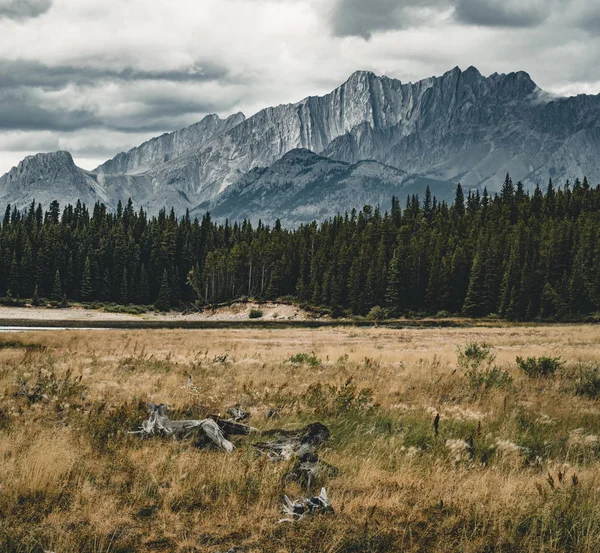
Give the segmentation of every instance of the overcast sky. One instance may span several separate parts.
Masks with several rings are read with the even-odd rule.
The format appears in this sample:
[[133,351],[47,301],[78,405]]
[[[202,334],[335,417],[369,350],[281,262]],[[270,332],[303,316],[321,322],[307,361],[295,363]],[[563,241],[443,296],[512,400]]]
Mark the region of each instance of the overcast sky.
[[409,82],[441,74],[457,65],[465,69],[472,64],[485,74],[526,70],[541,88],[559,94],[600,93],[600,0],[75,0],[0,0],[0,175],[28,154],[63,149],[71,151],[79,165],[89,170],[105,160],[156,135],[192,124],[210,112],[225,116],[240,110],[249,115],[266,106],[300,100],[307,95],[328,93],[357,69],[367,69]]

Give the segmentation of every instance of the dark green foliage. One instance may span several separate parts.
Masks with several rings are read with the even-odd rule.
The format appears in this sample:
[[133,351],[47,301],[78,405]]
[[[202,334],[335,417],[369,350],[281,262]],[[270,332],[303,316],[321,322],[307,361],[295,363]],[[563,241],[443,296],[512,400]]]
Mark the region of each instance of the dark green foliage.
[[34,306],[38,306],[42,303],[39,297],[39,294],[38,287],[36,284],[34,291],[32,301],[32,305]]
[[554,374],[558,369],[562,367],[563,363],[559,358],[547,357],[543,356],[538,358],[533,357],[529,357],[525,359],[518,357],[516,359],[517,364],[522,371],[529,377],[548,377]]
[[157,310],[166,312],[170,310],[171,304],[171,291],[168,274],[166,268],[163,273],[163,277],[161,283],[159,293],[156,301],[154,305]]
[[84,264],[82,277],[81,282],[80,294],[82,300],[87,301],[92,300],[94,292],[92,282],[91,265],[90,258],[86,257]]
[[591,367],[580,367],[579,377],[576,383],[576,394],[582,396],[586,396],[592,399],[596,399],[600,397],[600,368],[596,365]]
[[463,348],[459,349],[458,362],[460,368],[468,382],[471,389],[475,391],[485,391],[495,388],[506,388],[512,384],[512,379],[508,372],[494,365],[495,356],[491,352],[491,348],[485,344],[480,344],[473,342],[468,344]]
[[112,214],[102,204],[66,206],[61,213],[57,202],[53,202],[46,214],[35,203],[22,213],[10,207],[0,229],[0,296],[10,303],[19,298],[44,297],[59,305],[65,293],[68,300],[145,305],[166,309],[195,301],[202,305],[218,304],[242,298],[275,299],[284,297],[336,314],[395,317],[445,313],[480,317],[496,314],[510,320],[563,320],[587,318],[600,310],[600,188],[577,182],[574,187],[548,185],[546,196],[538,186],[531,194],[508,176],[499,195],[457,187],[455,201],[451,206],[426,192],[422,201],[416,196],[408,197],[403,211],[398,198],[393,198],[389,214],[371,206],[321,222],[303,225],[292,231],[280,226],[252,225],[247,221],[218,225],[208,215],[192,220],[188,214],[181,219],[163,209],[152,219],[142,210],[135,212],[131,203]]
[[386,314],[384,309],[383,308],[379,306],[374,306],[376,307],[371,308],[367,316],[368,319],[375,321],[380,321],[385,319],[386,318]]
[[252,319],[257,319],[262,318],[264,314],[262,310],[258,309],[251,309],[249,313],[249,318]]
[[288,362],[295,364],[304,364],[312,366],[312,367],[316,367],[320,365],[320,360],[316,357],[314,353],[299,353],[289,356]]
[[57,268],[55,275],[51,296],[51,299],[55,301],[61,301],[63,297],[60,271]]
[[318,382],[310,385],[304,395],[303,398],[307,405],[312,408],[318,413],[325,416],[336,416],[351,413],[370,411],[374,409],[373,400],[373,391],[368,388],[358,388],[354,382],[352,376],[338,386],[331,385],[325,386]]

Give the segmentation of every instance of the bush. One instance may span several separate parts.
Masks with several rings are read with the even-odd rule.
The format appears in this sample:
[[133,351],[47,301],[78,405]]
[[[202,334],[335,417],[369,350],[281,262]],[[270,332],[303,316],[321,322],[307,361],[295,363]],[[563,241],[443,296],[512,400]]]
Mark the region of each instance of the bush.
[[472,342],[465,345],[464,348],[458,350],[458,362],[460,367],[465,370],[472,368],[478,368],[482,363],[486,361],[491,365],[496,357],[491,354],[491,347],[485,344],[479,344],[476,342]]
[[442,319],[448,318],[452,317],[452,313],[446,310],[443,310],[436,313],[435,318]]
[[494,365],[495,356],[491,353],[491,349],[489,345],[472,342],[459,350],[458,360],[459,366],[464,372],[464,375],[468,381],[470,387],[474,390],[488,390],[495,387],[500,388],[507,387],[512,383],[512,379],[508,372]]
[[600,395],[600,369],[597,365],[592,367],[580,367],[580,374],[576,384],[576,395],[582,396],[586,396],[592,399],[597,399]]
[[517,364],[522,371],[529,377],[548,377],[554,374],[563,364],[560,358],[547,357],[543,356],[538,358],[532,357],[525,359],[518,357],[516,359]]
[[262,310],[258,309],[251,309],[249,313],[249,318],[252,319],[258,319],[263,317],[264,313]]
[[320,360],[316,357],[314,353],[299,353],[290,356],[287,361],[293,364],[305,364],[314,367],[320,366]]
[[[147,312],[147,307],[140,305],[127,305],[109,304],[104,306],[104,311],[108,313],[116,313],[131,314],[135,315],[139,314],[143,314]],[[92,308],[98,308],[94,306],[92,303]]]
[[500,388],[508,387],[512,382],[512,378],[507,371],[503,370],[496,366],[485,369],[472,369],[467,371],[465,375],[469,381],[469,384],[472,389],[482,390],[488,390],[495,387]]
[[315,409],[315,412],[327,416],[333,416],[345,414],[353,412],[360,412],[371,411],[375,407],[373,403],[373,391],[369,388],[358,388],[354,382],[351,376],[347,380],[338,386],[332,385],[324,385],[319,382],[311,384],[303,396],[303,399],[306,403],[308,407]]
[[386,313],[384,309],[382,307],[378,306],[374,306],[374,307],[370,309],[369,314],[368,312],[367,317],[369,320],[378,321],[384,320],[386,317]]

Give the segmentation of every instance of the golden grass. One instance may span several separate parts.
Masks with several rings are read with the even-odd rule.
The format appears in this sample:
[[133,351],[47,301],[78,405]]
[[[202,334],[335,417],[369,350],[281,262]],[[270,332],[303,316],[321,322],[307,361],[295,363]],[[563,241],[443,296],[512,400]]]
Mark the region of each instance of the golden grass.
[[[600,365],[600,327],[590,325],[506,326],[491,327],[393,330],[388,329],[117,331],[60,331],[11,334],[3,339],[39,347],[0,347],[0,550],[5,552],[110,553],[165,551],[224,551],[236,545],[250,552],[312,552],[407,551],[487,553],[498,552],[598,552],[600,548],[600,405],[593,399],[574,394],[580,367]],[[145,404],[150,401],[166,403],[172,411],[186,417],[202,417],[240,403],[252,413],[251,423],[259,428],[294,427],[316,420],[324,421],[333,434],[320,456],[340,471],[325,482],[336,515],[314,517],[295,524],[277,524],[283,492],[295,497],[303,493],[295,483],[284,488],[281,478],[290,465],[272,463],[257,455],[243,438],[234,454],[194,449],[191,443],[157,439],[147,440],[127,434],[146,417]],[[491,345],[496,365],[512,377],[512,385],[474,390],[457,363],[457,349],[471,342]],[[565,364],[553,379],[532,379],[518,372],[516,356],[560,356]],[[287,360],[298,352],[314,355],[315,363],[293,364]],[[282,417],[275,421],[264,416],[267,408],[279,408]],[[41,390],[34,402],[17,392]],[[441,415],[439,436],[434,436],[433,417]],[[473,449],[462,447],[472,439]]]

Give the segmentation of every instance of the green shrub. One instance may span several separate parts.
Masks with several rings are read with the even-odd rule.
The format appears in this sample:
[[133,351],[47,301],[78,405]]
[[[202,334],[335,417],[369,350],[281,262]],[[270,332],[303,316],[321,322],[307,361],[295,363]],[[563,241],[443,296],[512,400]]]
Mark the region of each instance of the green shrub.
[[458,359],[459,367],[462,371],[472,389],[485,391],[495,387],[500,388],[507,387],[512,383],[512,379],[508,372],[499,368],[493,364],[495,357],[491,352],[491,347],[485,344],[479,344],[475,342],[471,342],[459,350]]
[[262,310],[258,309],[251,309],[249,313],[249,318],[252,319],[258,319],[263,317],[264,313]]
[[358,388],[354,382],[351,376],[346,381],[338,386],[332,385],[324,385],[319,382],[311,384],[303,396],[303,398],[308,407],[315,409],[317,413],[327,416],[334,416],[354,412],[369,411],[374,408],[373,399],[373,391],[369,388]]
[[[104,306],[104,311],[110,313],[115,313],[132,314],[134,315],[139,314],[143,314],[147,312],[147,307],[140,305],[126,305],[110,304]],[[92,304],[92,308],[95,308],[94,304]]]
[[503,370],[496,366],[485,369],[469,369],[465,374],[469,382],[470,388],[478,390],[488,390],[495,387],[500,388],[508,387],[512,382],[512,378],[507,371]]
[[367,317],[369,320],[378,321],[384,320],[386,317],[386,313],[384,309],[382,307],[378,306],[374,306],[374,307],[370,309],[369,314],[368,312]]
[[53,368],[39,368],[33,379],[31,378],[21,377],[17,380],[16,387],[15,396],[24,396],[32,403],[52,400],[60,403],[81,398],[87,388],[82,383],[82,375],[74,377],[71,369],[67,369],[64,375],[60,375],[55,372]]
[[31,351],[43,351],[47,349],[46,347],[40,344],[30,343],[26,343],[19,340],[8,340],[6,341],[0,341],[0,350],[5,349],[25,349]]
[[582,396],[586,396],[592,399],[597,399],[600,395],[600,369],[597,365],[592,367],[580,367],[580,372],[579,377],[576,383],[576,395]]
[[310,366],[315,367],[319,366],[321,362],[319,358],[316,357],[314,353],[299,353],[292,355],[288,358],[287,362],[294,364],[305,364]]
[[529,357],[525,359],[518,357],[516,359],[517,364],[522,371],[529,377],[548,377],[554,374],[558,369],[562,367],[563,363],[559,358],[547,357],[543,356],[538,358],[533,357]]
[[452,317],[452,313],[448,312],[450,311],[443,310],[436,313],[435,318],[438,318],[443,319]]
[[477,367],[485,361],[493,362],[495,358],[491,353],[491,347],[485,344],[479,344],[476,342],[472,342],[465,345],[465,347],[461,349],[459,347],[459,365],[462,367],[473,366]]

